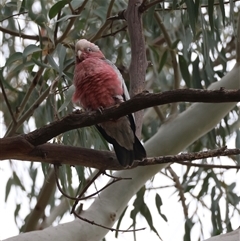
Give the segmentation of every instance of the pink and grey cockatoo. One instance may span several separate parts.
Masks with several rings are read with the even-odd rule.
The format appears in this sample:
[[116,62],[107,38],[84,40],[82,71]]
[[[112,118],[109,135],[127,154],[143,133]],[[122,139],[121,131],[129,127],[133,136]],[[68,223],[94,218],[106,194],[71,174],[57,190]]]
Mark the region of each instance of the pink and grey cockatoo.
[[[98,46],[84,39],[82,39],[77,42],[75,47],[76,59],[74,77],[75,92],[72,98],[73,102],[78,103],[86,110],[99,110],[119,104],[125,101],[127,96],[129,96],[127,91],[121,74],[115,65],[104,57]],[[106,122],[95,125],[104,138],[113,145],[119,163],[124,167],[131,166],[134,160],[142,160],[146,155],[145,149],[135,134],[135,125],[133,116],[131,114],[117,119],[112,119]]]

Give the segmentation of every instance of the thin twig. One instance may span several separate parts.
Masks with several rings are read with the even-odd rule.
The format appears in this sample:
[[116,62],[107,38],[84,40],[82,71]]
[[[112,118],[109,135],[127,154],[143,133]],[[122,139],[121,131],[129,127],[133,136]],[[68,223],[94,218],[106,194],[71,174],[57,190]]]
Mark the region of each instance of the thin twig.
[[240,167],[239,165],[234,166],[232,165],[214,165],[206,164],[208,165],[202,164],[189,163],[186,161],[192,161],[205,158],[221,156],[237,155],[240,154],[240,149],[225,149],[227,148],[225,145],[224,147],[213,150],[199,152],[182,154],[178,155],[166,156],[161,157],[147,158],[137,164],[141,166],[155,164],[172,163],[176,163],[184,165],[195,166],[207,167],[212,168],[228,168],[226,169],[232,168],[239,169]]
[[112,10],[115,0],[111,0],[109,4],[109,5],[106,16],[108,20],[109,16],[110,17]]
[[[119,181],[124,180],[128,180],[132,178],[124,178],[118,177],[114,177],[112,181],[104,186],[104,187],[92,194],[84,197],[82,199],[83,194],[86,192],[89,187],[98,177],[100,175],[104,173],[106,176],[106,173],[101,171],[99,171],[88,184],[84,188],[78,196],[75,203],[74,204],[72,208],[71,213],[73,213],[78,203],[78,201],[83,200],[85,200],[93,196],[94,196],[102,191],[111,185]],[[109,176],[111,177],[110,174]]]
[[132,180],[132,178],[126,178],[118,177],[108,174],[104,171],[101,173],[109,177],[114,179],[125,180]]
[[116,30],[116,31],[109,34],[103,35],[102,34],[102,38],[104,38],[110,36],[114,36],[118,33],[122,31],[125,31],[127,29],[127,25],[124,26],[118,30]]
[[146,188],[146,190],[155,190],[167,188],[172,188],[176,186],[174,185],[165,185],[165,186],[151,187]]
[[17,13],[7,17],[1,20],[0,22],[2,22],[13,17],[21,15],[28,13],[29,12],[25,11],[23,12]]
[[[7,33],[13,36],[19,37],[24,39],[28,39],[32,40],[39,41],[39,39],[40,39],[38,35],[29,35],[19,32],[14,31],[6,28],[4,28],[0,26],[0,31],[4,32],[2,33]],[[43,40],[48,40],[48,37],[42,37]]]
[[[79,201],[88,199],[89,198],[94,196],[102,191],[111,185],[119,181],[124,180],[128,180],[132,178],[128,178],[114,177],[114,179],[109,183],[99,190],[87,196],[83,197],[82,197],[87,190],[98,177],[103,173],[102,171],[98,171],[94,176],[87,184],[82,190],[80,194],[76,197],[74,197],[70,196],[63,191],[58,180],[59,172],[59,165],[54,164],[55,178],[56,184],[58,188],[62,195],[69,199],[74,200],[75,202],[72,208],[71,213],[75,213],[75,209]],[[104,172],[105,175],[111,176],[107,174]]]
[[5,102],[6,102],[7,106],[11,116],[14,123],[15,125],[17,122],[12,111],[11,106],[9,103],[5,90],[2,82],[2,77],[3,77],[1,73],[0,83],[1,87]]
[[234,165],[225,165],[209,164],[201,164],[189,162],[184,162],[176,161],[175,163],[183,165],[190,166],[201,167],[205,169],[219,168],[230,169],[236,169],[240,170],[240,165],[232,166]]
[[95,225],[99,227],[101,227],[108,230],[112,231],[125,232],[133,232],[145,230],[146,228],[135,229],[131,230],[124,230],[116,229],[104,226],[104,225],[99,224],[94,221],[91,221],[87,219],[82,217],[79,215],[74,211],[73,214],[80,219],[84,221],[93,225]]
[[184,195],[184,191],[178,176],[177,175],[171,167],[169,166],[167,169],[170,173],[173,178],[173,180],[175,183],[175,187],[178,189],[180,198],[182,204],[184,215],[187,220],[188,216],[188,209],[186,203],[186,199]]
[[90,195],[83,198],[80,197],[87,191],[87,190],[94,181],[100,176],[102,172],[100,171],[98,171],[96,175],[91,179],[81,192],[78,196],[79,197],[74,197],[70,196],[64,192],[60,185],[59,180],[58,182],[59,170],[59,165],[54,164],[55,178],[57,186],[62,195],[69,199],[76,201],[78,201],[86,199],[95,195],[99,192],[102,190],[100,190],[95,193]]
[[70,196],[64,192],[60,185],[59,180],[58,182],[59,170],[59,165],[54,164],[55,179],[57,187],[58,187],[58,189],[61,193],[61,194],[67,198],[71,199],[72,200],[76,200],[76,198]]
[[95,42],[97,40],[101,37],[103,37],[102,34],[107,27],[110,23],[109,19],[108,21],[107,19],[105,22],[93,37],[91,38],[90,39],[91,42]]

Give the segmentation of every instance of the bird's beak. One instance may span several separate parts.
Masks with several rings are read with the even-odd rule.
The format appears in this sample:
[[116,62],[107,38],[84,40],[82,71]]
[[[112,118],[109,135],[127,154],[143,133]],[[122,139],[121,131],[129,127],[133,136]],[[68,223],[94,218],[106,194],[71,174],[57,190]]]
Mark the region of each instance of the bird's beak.
[[77,52],[77,56],[80,60],[80,57],[82,53],[81,49],[80,51],[79,49]]

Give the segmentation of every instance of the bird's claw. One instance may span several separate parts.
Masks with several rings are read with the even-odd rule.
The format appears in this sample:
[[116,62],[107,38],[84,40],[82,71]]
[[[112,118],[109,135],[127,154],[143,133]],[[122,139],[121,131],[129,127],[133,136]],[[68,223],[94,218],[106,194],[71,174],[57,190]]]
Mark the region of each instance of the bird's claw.
[[102,114],[104,109],[101,105],[97,110]]

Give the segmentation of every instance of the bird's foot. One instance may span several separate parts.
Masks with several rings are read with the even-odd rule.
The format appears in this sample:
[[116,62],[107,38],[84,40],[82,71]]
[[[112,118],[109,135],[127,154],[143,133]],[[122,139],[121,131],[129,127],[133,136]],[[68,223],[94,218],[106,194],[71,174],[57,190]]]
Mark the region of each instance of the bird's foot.
[[72,112],[75,114],[80,114],[84,112],[84,110],[82,109],[77,109]]
[[97,110],[102,114],[104,109],[101,105]]

